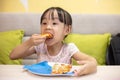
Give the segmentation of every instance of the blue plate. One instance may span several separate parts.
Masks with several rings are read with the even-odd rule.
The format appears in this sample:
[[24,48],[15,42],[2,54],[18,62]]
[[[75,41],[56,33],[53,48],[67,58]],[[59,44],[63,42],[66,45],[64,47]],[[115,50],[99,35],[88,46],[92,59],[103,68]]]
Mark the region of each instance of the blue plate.
[[55,63],[44,61],[36,64],[29,65],[25,65],[23,68],[26,70],[27,70],[32,73],[35,74],[43,76],[74,76],[74,73],[73,72],[69,72],[65,74],[51,74],[52,70],[52,67]]

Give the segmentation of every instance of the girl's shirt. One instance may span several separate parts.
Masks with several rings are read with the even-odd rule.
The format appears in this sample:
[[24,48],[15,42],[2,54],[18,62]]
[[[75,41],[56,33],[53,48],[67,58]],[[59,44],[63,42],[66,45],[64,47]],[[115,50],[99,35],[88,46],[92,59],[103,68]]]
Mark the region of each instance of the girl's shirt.
[[48,52],[46,44],[43,43],[37,46],[35,46],[35,49],[37,53],[38,59],[37,57],[37,62],[45,61],[52,62],[58,62],[62,63],[71,64],[72,62],[71,56],[72,57],[74,53],[78,52],[79,50],[75,45],[74,43],[64,44],[61,49],[59,53],[55,56],[53,56],[49,55],[49,52]]

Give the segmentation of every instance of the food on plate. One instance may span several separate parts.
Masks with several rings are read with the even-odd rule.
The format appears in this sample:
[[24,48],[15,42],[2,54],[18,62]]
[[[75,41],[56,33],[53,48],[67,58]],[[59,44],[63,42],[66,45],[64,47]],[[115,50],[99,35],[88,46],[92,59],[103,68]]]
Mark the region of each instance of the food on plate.
[[54,36],[50,33],[46,33],[41,35],[44,36],[48,39],[54,38],[52,37]]
[[57,63],[53,65],[52,68],[52,74],[64,74],[70,71],[72,67],[72,65],[68,64],[57,64]]

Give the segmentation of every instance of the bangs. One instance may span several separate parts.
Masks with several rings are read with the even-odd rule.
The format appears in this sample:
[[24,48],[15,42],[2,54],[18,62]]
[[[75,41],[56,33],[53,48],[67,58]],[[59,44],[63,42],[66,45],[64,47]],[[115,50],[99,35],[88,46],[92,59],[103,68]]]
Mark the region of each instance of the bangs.
[[41,17],[41,21],[46,18],[45,17],[48,13],[49,17],[48,19],[50,20],[54,20],[56,18],[55,15],[55,11],[56,11],[58,16],[58,20],[63,23],[64,21],[64,15],[61,14],[64,14],[60,11],[55,9],[53,9],[48,11],[44,14],[46,15],[43,15],[42,19]]
[[55,15],[55,11],[56,11],[58,16],[58,20],[66,25],[72,25],[72,20],[70,14],[64,10],[60,8],[56,7],[52,7],[52,8],[47,9],[43,14],[41,17],[41,24],[42,22],[42,21],[48,13],[49,17],[49,19],[54,20],[56,18]]

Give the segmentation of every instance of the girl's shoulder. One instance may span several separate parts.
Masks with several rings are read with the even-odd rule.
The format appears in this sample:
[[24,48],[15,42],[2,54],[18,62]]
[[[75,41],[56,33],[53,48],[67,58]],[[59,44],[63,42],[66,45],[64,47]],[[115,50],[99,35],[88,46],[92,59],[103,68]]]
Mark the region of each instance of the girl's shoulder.
[[73,48],[77,48],[77,46],[73,43],[64,43],[64,48],[72,49]]
[[64,43],[65,46],[77,46],[75,44],[71,42],[72,43]]
[[65,52],[70,54],[70,56],[71,56],[80,50],[78,48],[74,43],[66,43],[65,42],[64,47]]

